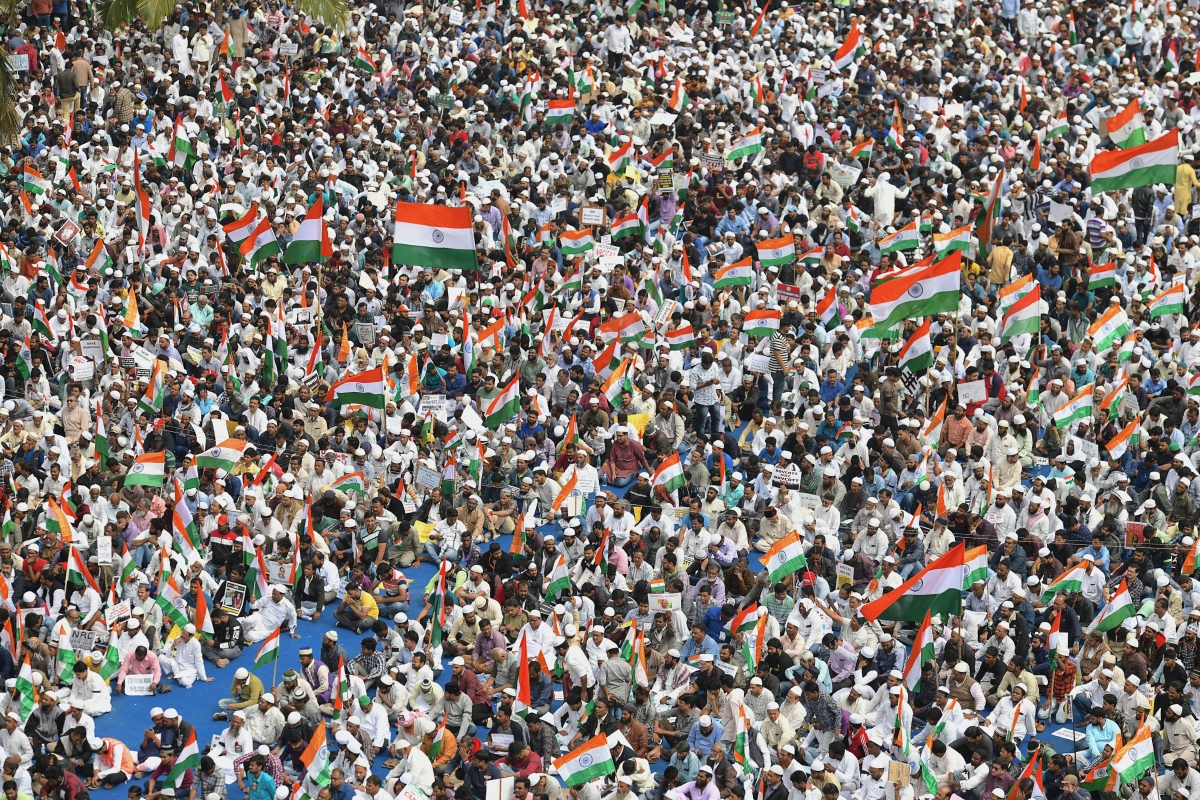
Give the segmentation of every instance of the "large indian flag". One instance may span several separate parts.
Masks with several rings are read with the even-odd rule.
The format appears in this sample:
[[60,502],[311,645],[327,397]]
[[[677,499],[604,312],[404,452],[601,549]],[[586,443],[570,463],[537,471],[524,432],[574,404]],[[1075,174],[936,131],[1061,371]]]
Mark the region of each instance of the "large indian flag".
[[872,292],[870,308],[876,327],[885,330],[897,327],[904,319],[933,316],[939,313],[952,313],[958,308],[961,273],[961,252],[955,251],[949,257],[917,270],[907,271],[904,275],[876,285]]
[[898,355],[897,361],[901,369],[907,370],[913,373],[917,373],[933,365],[933,352],[930,335],[931,331],[931,319],[927,317],[910,338],[906,341]]
[[354,404],[380,409],[384,408],[387,394],[387,387],[382,367],[381,366],[351,375],[333,384],[324,399],[335,407]]
[[150,453],[137,457],[129,469],[124,480],[125,485],[142,485],[156,487],[163,487],[165,476],[165,452]]
[[793,531],[780,539],[771,547],[765,555],[759,557],[760,562],[768,570],[772,582],[777,582],[786,576],[807,566],[807,562],[804,551],[804,541],[798,531]]
[[1140,429],[1142,422],[1140,414],[1114,436],[1104,447],[1113,459],[1120,459],[1127,449],[1140,443]]
[[967,590],[977,581],[987,582],[989,574],[988,559],[988,545],[982,545],[966,551],[964,558],[964,567],[963,590]]
[[396,210],[393,261],[398,264],[458,271],[474,270],[478,267],[470,206],[455,207],[410,203],[399,203]]
[[333,252],[324,217],[322,195],[318,193],[314,202],[307,212],[294,238],[288,245],[281,260],[286,264],[295,264],[324,261],[331,257]]
[[1130,324],[1129,319],[1123,308],[1119,304],[1113,303],[1088,329],[1088,335],[1093,339],[1094,349],[1098,352],[1104,352],[1113,346],[1117,341],[1122,340],[1130,330]]
[[912,648],[903,672],[904,680],[910,691],[917,691],[920,682],[922,668],[925,663],[932,661],[936,658],[935,644],[931,624],[931,613],[927,610],[914,639]]
[[1058,593],[1066,591],[1073,592],[1079,592],[1082,587],[1082,582],[1087,572],[1082,563],[1065,572],[1055,581],[1047,586],[1043,591],[1042,602],[1047,603]]
[[732,161],[759,153],[764,149],[761,127],[756,127],[734,142],[726,156],[726,161]]
[[245,450],[251,444],[245,440],[227,439],[208,449],[196,457],[196,464],[198,468],[220,469],[229,473],[242,457]]
[[997,293],[998,303],[1002,314],[1007,312],[1020,298],[1032,291],[1035,285],[1033,274],[1027,274],[1001,288]]
[[840,70],[854,62],[859,55],[866,50],[862,34],[858,26],[858,21],[856,17],[851,19],[851,26],[844,41],[832,57],[833,65],[835,70]]
[[1108,118],[1105,122],[1106,129],[1109,139],[1120,148],[1127,149],[1144,144],[1146,140],[1143,116],[1139,101],[1136,97],[1132,102],[1119,112]]
[[1036,335],[1040,330],[1040,285],[1035,285],[1032,290],[1023,296],[1012,305],[1005,314],[1003,320],[1003,331],[1001,337],[1001,344],[1006,344],[1015,337],[1024,334]]
[[1053,417],[1055,422],[1060,429],[1064,429],[1075,421],[1088,418],[1093,415],[1094,407],[1093,384],[1088,384],[1080,389],[1070,401],[1055,411]]
[[1120,626],[1122,622],[1131,617],[1138,611],[1132,600],[1125,579],[1123,579],[1109,602],[1095,618],[1091,628],[1102,632],[1106,632]]
[[678,453],[673,453],[660,464],[653,476],[651,482],[652,487],[663,486],[668,492],[672,492],[684,486],[687,480],[682,467]]
[[759,242],[756,246],[760,263],[763,267],[787,265],[795,260],[795,245],[794,238],[790,236]]
[[941,614],[945,617],[961,613],[963,596],[962,588],[964,560],[966,547],[965,543],[960,543],[945,554],[931,563],[899,587],[876,600],[861,607],[861,615],[871,622],[880,619],[919,622],[928,614]]
[[1152,299],[1148,304],[1149,316],[1153,318],[1183,313],[1185,304],[1185,290],[1183,285],[1177,284],[1172,286]]
[[173,789],[180,786],[188,770],[198,770],[201,765],[201,754],[194,728],[190,728],[188,740],[177,755],[176,760],[171,770],[164,778],[161,787]]
[[490,429],[495,430],[508,421],[520,411],[520,397],[519,374],[514,374],[512,378],[496,397],[492,398],[484,410],[484,422]]
[[614,767],[610,753],[606,735],[600,734],[581,745],[580,747],[553,761],[554,769],[567,786],[578,786],[614,772]]
[[1124,150],[1102,151],[1093,158],[1089,168],[1092,179],[1091,186],[1093,193],[1132,188],[1159,183],[1174,184],[1178,160],[1179,134],[1178,128],[1172,128],[1169,132],[1147,143]]
[[888,253],[916,249],[920,246],[920,239],[917,221],[914,221],[881,240],[879,246],[881,253]]
[[1155,765],[1155,758],[1151,734],[1151,730],[1148,725],[1143,725],[1136,734],[1118,753],[1114,754],[1112,761],[1113,768],[1120,776],[1122,782],[1127,783],[1135,781]]

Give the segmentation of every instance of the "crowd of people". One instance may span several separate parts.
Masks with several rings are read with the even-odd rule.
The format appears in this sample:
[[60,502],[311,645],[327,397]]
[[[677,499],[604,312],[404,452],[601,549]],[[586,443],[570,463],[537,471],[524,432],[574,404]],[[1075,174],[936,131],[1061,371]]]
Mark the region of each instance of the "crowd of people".
[[[181,2],[163,16],[148,6],[33,0],[5,18],[18,132],[1,150],[0,311],[0,666],[4,797],[67,800],[126,790],[130,799],[348,800],[1200,800],[1198,513],[1200,494],[1200,327],[1196,321],[1200,53],[1195,2],[776,2],[373,4]],[[154,708],[139,742],[115,719],[141,697],[177,692],[203,702]]]

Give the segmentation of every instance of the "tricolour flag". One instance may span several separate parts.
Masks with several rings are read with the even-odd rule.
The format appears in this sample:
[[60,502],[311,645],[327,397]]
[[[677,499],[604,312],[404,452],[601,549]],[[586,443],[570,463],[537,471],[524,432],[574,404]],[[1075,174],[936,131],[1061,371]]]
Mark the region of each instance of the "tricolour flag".
[[664,334],[664,338],[667,342],[670,350],[677,351],[685,350],[691,347],[695,344],[695,337],[693,328],[691,324],[685,322],[678,328],[668,331]]
[[280,650],[280,640],[281,628],[277,627],[262,643],[256,654],[255,659],[254,668],[257,669],[267,665],[278,659]]
[[867,620],[874,621],[879,619],[918,622],[928,613],[941,614],[944,618],[961,613],[963,596],[962,586],[965,549],[965,543],[960,543],[945,554],[931,563],[899,587],[876,600],[861,607],[860,612]]
[[1065,572],[1056,580],[1045,587],[1041,598],[1043,603],[1048,603],[1058,592],[1079,592],[1083,584],[1083,579],[1086,573],[1084,566],[1080,564]]
[[573,120],[575,112],[575,103],[574,99],[566,99],[562,100],[548,100],[544,119],[546,125],[556,125],[561,124],[569,126]]
[[1059,136],[1064,136],[1068,133],[1070,128],[1068,116],[1064,110],[1048,127],[1043,138],[1045,140],[1051,140]]
[[396,211],[393,262],[397,264],[458,271],[476,270],[478,266],[471,210],[469,206],[452,207],[428,204],[398,203]]
[[1000,289],[997,293],[998,303],[1002,315],[1021,298],[1033,290],[1035,283],[1032,273],[1018,278]]
[[1094,194],[1107,191],[1133,188],[1158,183],[1174,184],[1178,160],[1179,132],[1177,128],[1173,128],[1165,134],[1144,144],[1124,150],[1102,151],[1092,158],[1089,169],[1092,177],[1091,189]]
[[896,327],[905,319],[930,316],[942,313],[954,313],[958,308],[961,274],[961,252],[955,251],[949,257],[876,286],[872,292],[870,308],[876,328],[886,330]]
[[1089,418],[1093,415],[1094,404],[1093,393],[1094,388],[1093,384],[1087,384],[1078,391],[1074,397],[1054,412],[1053,419],[1060,430],[1064,429],[1074,421]]
[[1137,447],[1140,443],[1141,416],[1139,415],[1114,436],[1105,446],[1112,459],[1120,459],[1129,447]]
[[934,250],[938,258],[944,258],[949,252],[956,250],[969,251],[972,246],[974,235],[972,226],[968,224],[945,234],[933,233],[932,238]]
[[559,235],[559,244],[563,255],[572,256],[577,256],[594,249],[595,244],[590,228],[576,231],[564,230]]
[[612,760],[606,735],[601,734],[583,743],[580,747],[553,761],[553,765],[558,775],[568,787],[581,785],[614,772],[614,765]]
[[651,481],[651,487],[663,486],[667,492],[673,492],[682,487],[688,482],[680,462],[679,454],[677,452],[672,454],[663,461],[656,470]]
[[28,161],[24,166],[21,174],[23,190],[31,194],[38,195],[46,194],[50,187],[50,182],[45,179]]
[[888,253],[916,249],[920,247],[920,238],[917,221],[915,220],[886,237],[879,242],[879,247],[882,253]]
[[905,683],[910,691],[917,691],[919,687],[923,665],[934,660],[936,656],[934,637],[931,625],[931,613],[927,610],[915,636],[909,656],[903,672]]
[[1121,149],[1127,149],[1144,144],[1146,140],[1143,115],[1139,100],[1136,98],[1119,112],[1108,118],[1105,122],[1106,131],[1109,139]]
[[1088,335],[1092,338],[1095,351],[1102,353],[1106,351],[1125,336],[1130,331],[1130,324],[1128,316],[1119,304],[1114,303],[1088,327]]
[[755,336],[760,338],[772,335],[779,330],[781,322],[781,309],[762,309],[747,312],[743,321],[743,332],[748,336]]
[[492,398],[484,409],[484,422],[490,429],[495,430],[508,421],[520,411],[520,397],[519,374],[514,374],[512,378],[496,397]]
[[629,213],[618,217],[612,221],[610,228],[612,240],[617,241],[631,236],[640,234],[642,225],[636,213]]
[[735,161],[740,158],[752,156],[764,150],[761,127],[756,127],[733,142],[725,157],[727,161]]
[[1149,317],[1154,318],[1183,313],[1185,304],[1185,287],[1181,284],[1175,284],[1152,299],[1148,302]]
[[333,384],[327,393],[325,401],[336,407],[354,404],[380,409],[384,408],[386,400],[386,384],[382,367],[376,367],[349,376]]
[[156,487],[163,487],[165,476],[165,453],[160,451],[150,453],[137,457],[129,469],[124,480],[125,486],[136,485],[142,485]]
[[862,33],[859,29],[857,17],[851,19],[851,26],[844,41],[834,54],[832,60],[834,69],[840,70],[848,66],[856,60],[865,50]]
[[726,625],[725,628],[733,634],[742,633],[747,633],[755,629],[758,621],[759,606],[757,602],[753,602],[736,614]]
[[240,243],[249,238],[256,228],[258,221],[258,207],[256,201],[243,216],[222,226],[227,239],[235,243]]
[[977,581],[987,582],[989,574],[988,559],[989,554],[987,545],[982,545],[966,551],[964,555],[964,566],[963,591],[968,590]]
[[713,288],[717,289],[735,286],[748,286],[753,283],[754,275],[752,260],[749,256],[739,261],[717,270],[714,276]]
[[793,236],[787,236],[776,239],[762,241],[756,244],[756,248],[759,258],[760,264],[764,267],[774,266],[781,267],[794,261],[796,256],[795,249],[795,242]]
[[554,603],[561,592],[569,591],[571,582],[564,555],[560,553],[548,577],[548,582],[544,591],[545,598],[548,603]]
[[787,575],[800,570],[807,566],[807,562],[804,551],[804,540],[797,531],[793,530],[775,543],[759,560],[769,572],[772,583],[777,582]]
[[686,90],[681,76],[676,76],[668,103],[669,108],[675,113],[679,115],[690,103],[690,96]]
[[1040,285],[1035,285],[1032,290],[1020,298],[1008,309],[1003,318],[1002,325],[1001,344],[1006,344],[1017,336],[1025,334],[1036,335],[1040,330]]
[[1104,632],[1117,628],[1122,622],[1131,617],[1138,611],[1133,602],[1124,577],[1121,581],[1111,599],[1097,615],[1092,624],[1091,629]]
[[1118,752],[1114,754],[1112,761],[1113,769],[1119,774],[1122,783],[1128,783],[1136,781],[1155,765],[1155,757],[1150,726],[1143,724],[1132,739]]
[[230,472],[242,457],[245,449],[251,444],[245,440],[226,439],[205,451],[196,457],[196,466],[201,469],[218,469]]
[[914,374],[927,369],[933,365],[933,350],[930,336],[931,330],[931,319],[927,317],[902,347],[897,357],[897,362],[902,370],[907,370]]
[[296,264],[325,261],[334,255],[324,216],[322,194],[318,192],[315,200],[308,210],[295,236],[286,249],[281,260],[286,264]]
[[165,777],[161,785],[165,789],[176,789],[181,786],[184,778],[189,770],[198,770],[201,765],[201,754],[194,728],[189,727],[187,741],[176,755],[176,760],[170,771]]

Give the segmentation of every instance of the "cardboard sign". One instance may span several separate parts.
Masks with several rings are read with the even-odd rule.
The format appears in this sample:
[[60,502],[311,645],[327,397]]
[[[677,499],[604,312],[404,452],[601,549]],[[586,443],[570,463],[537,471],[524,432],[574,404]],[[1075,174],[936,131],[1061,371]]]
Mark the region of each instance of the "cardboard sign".
[[796,495],[798,504],[803,508],[809,510],[815,510],[821,507],[822,503],[818,495],[802,492]]
[[985,402],[987,398],[986,383],[981,380],[974,381],[960,382],[958,385],[958,400],[965,405]]
[[463,23],[464,15],[461,9],[452,9],[449,13],[449,21],[451,25],[458,26]]
[[617,247],[606,244],[599,244],[594,247],[593,254],[597,259],[620,256],[620,252]]
[[9,57],[12,69],[19,72],[29,70],[29,56],[24,54],[10,54]]
[[104,353],[103,343],[98,339],[89,338],[80,340],[76,342],[76,353],[90,359],[97,365],[103,364],[107,360]]
[[297,55],[299,51],[299,43],[286,42],[280,44],[277,51],[278,55],[283,56],[292,57]]
[[747,356],[743,364],[743,373],[756,373],[767,374],[771,372],[771,361],[770,356],[763,354],[755,353]]
[[148,674],[144,675],[131,675],[126,675],[123,685],[123,691],[128,696],[151,696],[150,686],[153,682],[153,676]]
[[812,69],[810,72],[810,83],[814,86],[821,85],[827,82],[827,71],[823,69]]
[[853,578],[854,569],[851,565],[843,564],[838,564],[835,566],[836,578],[836,590],[844,586],[852,586],[854,581]]
[[604,206],[597,206],[587,205],[580,208],[580,222],[582,226],[598,226],[602,227],[607,225],[606,210]]
[[81,356],[71,356],[68,361],[67,367],[73,379],[79,381],[86,381],[90,380],[94,377],[96,365],[91,359]]
[[416,485],[421,488],[427,490],[441,486],[441,476],[439,472],[424,465],[418,465],[415,480]]
[[785,468],[776,471],[773,481],[776,486],[786,487],[790,489],[798,488],[801,485],[802,477],[800,470],[796,465],[792,464]]
[[889,763],[888,774],[888,783],[897,783],[903,786],[909,786],[911,775],[911,768],[909,764],[903,761],[894,759]]
[[72,649],[77,652],[87,653],[91,651],[96,642],[98,636],[98,632],[93,630],[84,630],[76,629],[71,631],[70,638],[70,644]]
[[658,593],[649,596],[651,611],[671,612],[675,610],[681,610],[682,606],[681,593]]

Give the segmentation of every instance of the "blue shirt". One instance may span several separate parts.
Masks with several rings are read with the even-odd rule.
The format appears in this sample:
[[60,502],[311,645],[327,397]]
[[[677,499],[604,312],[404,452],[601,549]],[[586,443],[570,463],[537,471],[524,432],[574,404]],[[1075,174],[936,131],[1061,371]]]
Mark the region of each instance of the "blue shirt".
[[682,661],[686,661],[690,658],[697,655],[708,654],[714,656],[714,660],[719,654],[719,647],[714,639],[706,635],[698,646],[693,638],[689,637],[682,647],[680,652]]
[[707,736],[703,733],[699,722],[694,723],[688,737],[688,743],[691,750],[700,752],[703,757],[707,758],[713,745],[720,741],[724,729],[718,720],[712,720],[711,729]]
[[258,776],[246,775],[246,783],[248,787],[247,796],[247,800],[274,800],[276,791],[276,785],[271,775],[264,770]]
[[1119,731],[1117,725],[1110,719],[1106,718],[1100,727],[1090,723],[1086,729],[1085,734],[1090,754],[1093,759],[1098,758],[1106,745],[1113,743]]

